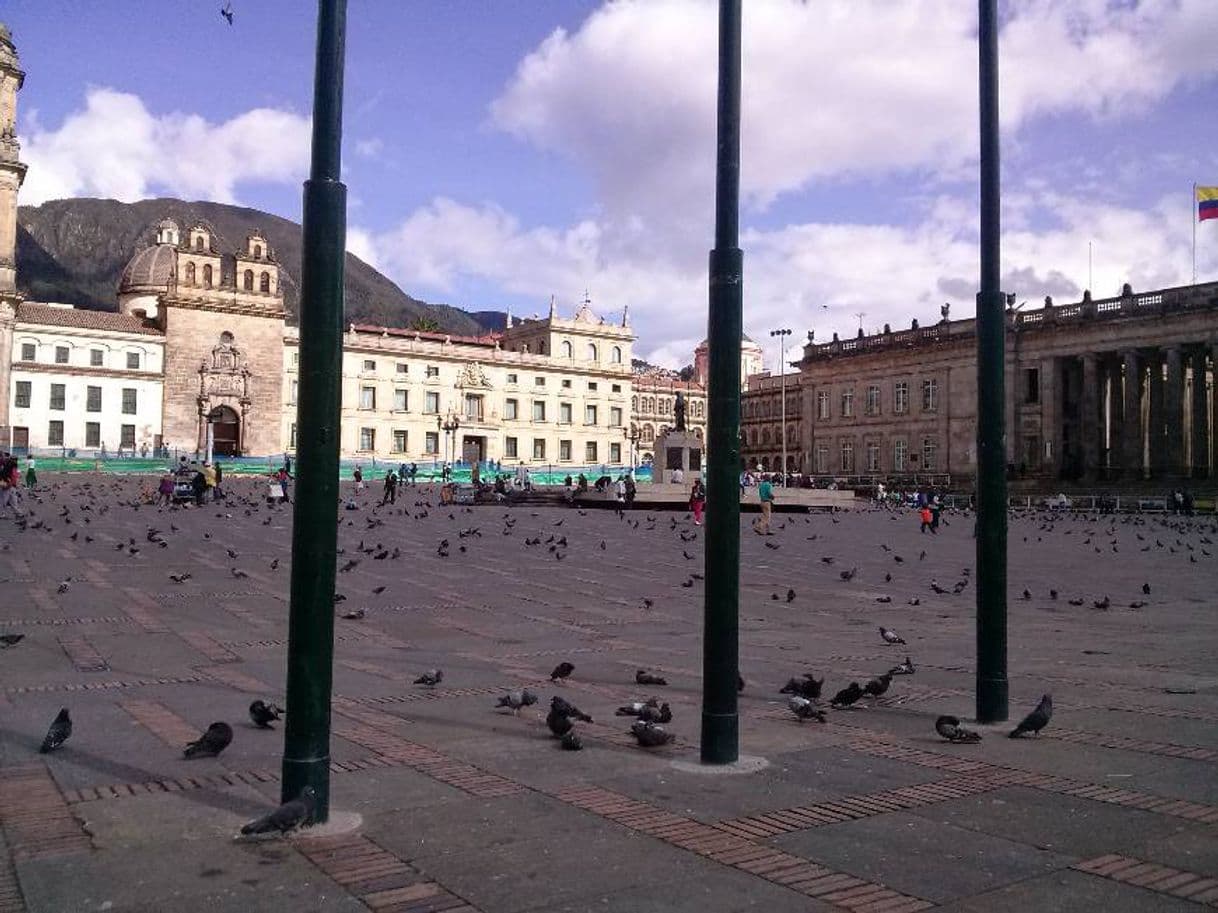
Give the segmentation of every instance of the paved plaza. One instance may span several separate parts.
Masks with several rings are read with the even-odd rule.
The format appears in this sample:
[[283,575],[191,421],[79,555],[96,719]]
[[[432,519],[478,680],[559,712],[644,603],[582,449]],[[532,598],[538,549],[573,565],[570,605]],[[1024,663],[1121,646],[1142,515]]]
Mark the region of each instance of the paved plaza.
[[[239,826],[277,805],[282,732],[254,729],[246,710],[255,697],[283,703],[291,529],[291,508],[265,506],[262,481],[233,479],[228,503],[162,512],[134,504],[142,481],[82,474],[45,477],[26,527],[0,519],[1,632],[26,636],[0,653],[0,913],[227,911],[723,911],[1175,911],[1218,906],[1218,548],[1214,517],[1015,515],[1010,523],[1011,726],[984,728],[980,745],[947,744],[934,733],[937,715],[972,716],[974,610],[972,518],[949,513],[938,535],[920,534],[915,514],[863,509],[832,514],[779,514],[770,538],[743,531],[741,596],[742,752],[767,762],[759,772],[725,775],[690,771],[699,734],[703,537],[684,513],[521,507],[436,508],[437,491],[407,488],[395,507],[378,510],[379,491],[360,494],[360,510],[341,512],[340,562],[360,561],[338,576],[339,612],[365,609],[362,620],[336,619],[332,810],[362,816],[355,832],[238,841]],[[887,694],[800,724],[778,688],[808,670],[826,678],[825,696],[886,671],[909,656],[917,673],[894,678]],[[641,750],[615,707],[654,695],[672,705],[674,745]],[[578,727],[585,749],[562,752],[543,722],[551,695],[561,694],[595,719]],[[181,748],[216,720],[232,724],[234,741],[217,759],[183,761]],[[1011,740],[1005,734],[1048,691],[1054,695],[1054,719],[1039,737]],[[63,749],[41,756],[37,748],[60,707],[70,708],[75,730]],[[542,699],[517,715],[493,708],[501,693],[527,686]],[[576,667],[566,684],[550,684],[550,669],[565,659]],[[667,686],[636,686],[638,668],[667,677]],[[437,688],[412,684],[422,671],[443,669]],[[889,647],[877,632],[883,624],[909,643]]]

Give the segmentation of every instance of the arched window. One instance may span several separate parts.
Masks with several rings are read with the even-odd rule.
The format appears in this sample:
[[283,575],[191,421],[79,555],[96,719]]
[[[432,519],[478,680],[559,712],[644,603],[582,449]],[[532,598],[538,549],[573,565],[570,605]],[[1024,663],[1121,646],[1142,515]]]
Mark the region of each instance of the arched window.
[[546,354],[546,345],[544,340],[541,340],[538,345],[538,352],[543,355]]
[[634,412],[638,411],[638,396],[632,396],[631,407]]
[[195,251],[204,251],[204,239],[202,235],[197,235],[195,239]]
[[210,288],[213,284],[213,267],[209,264],[205,264],[203,270],[203,283],[205,287]]
[[561,346],[561,354],[563,358],[573,358],[573,350],[571,342],[564,340]]
[[248,291],[252,291],[254,287],[254,275],[253,271],[248,269],[244,271],[243,280],[243,288]]
[[260,276],[259,290],[264,293],[270,293],[270,276],[269,272],[263,271]]
[[598,361],[598,351],[596,345],[589,343],[587,347],[587,359],[591,361]]
[[655,433],[653,426],[649,424],[644,426],[643,435],[643,440],[649,442],[654,441]]
[[262,249],[261,245],[255,245],[253,249],[253,256],[259,260],[262,256]]
[[611,351],[611,363],[618,364],[622,363],[622,351],[620,347],[614,346]]
[[185,279],[188,284],[192,285],[196,285],[196,267],[194,263],[187,263],[185,271]]

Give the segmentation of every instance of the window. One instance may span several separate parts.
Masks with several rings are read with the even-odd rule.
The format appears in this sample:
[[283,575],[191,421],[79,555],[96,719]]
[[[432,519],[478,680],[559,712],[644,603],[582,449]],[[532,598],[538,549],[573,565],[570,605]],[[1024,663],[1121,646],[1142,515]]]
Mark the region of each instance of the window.
[[295,450],[297,445],[297,423],[293,422],[290,427],[290,449]]
[[561,382],[562,389],[572,389],[572,379],[563,379]]
[[817,415],[818,419],[830,419],[830,391],[819,391],[817,395]]
[[439,378],[439,367],[434,365],[428,365],[425,369],[425,378]]
[[196,235],[195,240],[195,251],[204,251],[204,238],[200,235]]
[[408,390],[404,389],[394,389],[394,411],[403,412],[408,411]]
[[407,430],[393,430],[393,452],[398,453],[405,453],[407,449]]
[[265,271],[260,274],[259,290],[264,293],[270,293],[270,276],[268,272]]
[[518,439],[515,437],[506,437],[504,450],[506,458],[515,459],[518,457]]
[[905,381],[901,381],[894,384],[894,392],[893,411],[897,414],[906,414],[909,410],[909,384]]
[[398,362],[395,366],[395,372],[399,375],[407,375],[409,372],[409,363]]
[[595,405],[586,405],[585,410],[585,425],[596,425],[598,422],[598,407]]
[[55,346],[54,360],[56,364],[65,364],[69,363],[70,351],[69,347],[65,346]]
[[585,447],[585,460],[590,463],[595,463],[598,459],[598,445],[596,441],[587,441]]
[[1024,370],[1024,389],[1025,395],[1024,402],[1028,404],[1036,404],[1040,402],[1039,383],[1039,368],[1030,368]]
[[937,379],[927,379],[922,382],[922,411],[937,411]]
[[829,451],[827,446],[822,445],[817,448],[816,455],[816,472],[820,474],[828,474],[828,457]]
[[595,362],[599,360],[599,355],[597,347],[595,344],[589,343],[586,349],[586,356],[589,361]]
[[507,420],[516,420],[519,416],[519,401],[513,397],[505,400],[504,418]]
[[1040,439],[1038,435],[1025,435],[1023,442],[1022,469],[1035,469],[1039,466],[1040,452]]
[[611,350],[611,362],[615,364],[622,364],[622,351],[620,347],[614,346]]
[[559,415],[559,424],[571,424],[573,420],[573,416],[572,403],[559,403],[560,414]]
[[192,285],[196,284],[196,267],[194,263],[188,263],[185,270],[185,279],[188,284]]
[[85,426],[85,447],[89,447],[96,448],[100,446],[100,423],[96,422],[88,422]]
[[544,460],[546,457],[545,439],[535,438],[533,441],[533,460]]
[[31,405],[32,389],[32,382],[28,381],[17,381],[15,385],[15,406],[19,408],[26,408]]
[[292,363],[293,367],[298,367],[300,359],[299,351],[292,352]]
[[359,450],[364,451],[373,451],[375,448],[375,428],[362,427],[359,431]]
[[559,440],[559,461],[572,461],[572,440]]
[[841,393],[841,417],[849,417],[853,416],[853,390],[848,390]]
[[544,387],[546,384],[546,380],[544,376],[537,376],[534,381],[536,387]]
[[122,424],[120,430],[120,448],[125,449],[134,449],[135,445],[135,424]]
[[87,386],[86,409],[87,412],[102,412],[102,388],[99,386]]
[[299,385],[298,380],[292,379],[289,384],[289,404],[296,404],[298,399]]
[[23,343],[21,350],[22,354],[20,358],[24,361],[36,361],[36,345],[32,343]]
[[127,369],[132,370],[138,370],[140,367],[140,353],[136,352],[128,352],[126,355],[126,359]]
[[101,367],[104,363],[104,351],[100,349],[90,349],[90,365],[93,367]]
[[532,420],[536,422],[544,422],[546,419],[545,401],[533,401],[532,406]]
[[261,259],[262,255],[262,249],[261,245],[254,245],[253,250],[253,254],[256,259]]
[[506,379],[506,384],[518,384],[518,373],[508,373]]
[[65,409],[65,394],[66,388],[64,384],[58,384],[52,383],[50,387],[50,403],[49,407],[51,410],[62,411]]
[[610,407],[610,421],[609,423],[611,427],[621,427],[623,423],[623,410],[619,407]]
[[852,473],[854,470],[854,446],[853,441],[847,440],[841,442],[840,451],[840,471],[844,473]]
[[865,410],[867,415],[878,415],[880,412],[880,387],[877,385],[869,385],[866,392]]
[[609,444],[610,455],[609,459],[611,463],[622,463],[621,452],[621,444],[615,442]]
[[866,447],[867,471],[871,473],[876,473],[880,471],[880,451],[879,444],[875,443],[868,443]]
[[364,373],[375,373],[376,369],[376,360],[363,360],[361,371]]
[[209,264],[205,264],[203,270],[203,285],[210,288],[213,284],[213,267]]
[[622,388],[621,384],[616,383],[611,385],[611,393],[622,393]]
[[470,394],[465,394],[465,415],[466,419],[479,422],[483,420],[483,408],[484,398],[482,395]]
[[572,344],[568,341],[563,341],[560,350],[562,358],[573,358],[573,351]]
[[360,389],[359,408],[363,410],[374,410],[376,407],[376,388],[373,386],[362,386]]
[[122,406],[121,410],[123,414],[133,415],[137,413],[137,390],[134,388],[123,388],[122,393]]
[[437,414],[440,410],[440,394],[437,392],[427,392],[425,399],[425,412],[429,414]]
[[58,446],[62,447],[64,443],[64,423],[60,420],[54,420],[49,422],[48,431],[48,446]]
[[893,456],[893,472],[905,472],[908,453],[908,446],[906,440],[898,440],[894,441]]
[[598,382],[593,382],[589,381],[587,387],[587,389],[592,392],[598,391]]
[[923,440],[922,455],[922,467],[925,471],[932,472],[937,470],[937,441],[932,438],[927,438]]
[[253,271],[248,269],[244,271],[243,278],[243,289],[247,291],[252,291],[254,286],[254,275]]
[[439,432],[431,431],[425,432],[425,454],[436,456],[439,452]]

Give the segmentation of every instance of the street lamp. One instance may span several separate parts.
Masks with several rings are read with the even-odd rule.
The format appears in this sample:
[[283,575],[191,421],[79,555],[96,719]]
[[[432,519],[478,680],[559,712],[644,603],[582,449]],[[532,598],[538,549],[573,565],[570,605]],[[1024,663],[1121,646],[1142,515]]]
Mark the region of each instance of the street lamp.
[[641,434],[637,426],[632,425],[626,433],[626,437],[630,443],[630,462],[632,475],[636,467],[636,461],[638,444],[641,438]]
[[455,461],[455,451],[456,433],[460,426],[459,418],[453,413],[449,413],[449,418],[445,421],[441,421],[440,416],[437,416],[437,426],[445,432],[445,459],[446,465]]
[[789,327],[770,331],[770,336],[780,338],[780,361],[779,366],[781,378],[781,429],[782,451],[782,486],[787,487],[787,453],[786,420],[785,371],[785,339],[793,333]]

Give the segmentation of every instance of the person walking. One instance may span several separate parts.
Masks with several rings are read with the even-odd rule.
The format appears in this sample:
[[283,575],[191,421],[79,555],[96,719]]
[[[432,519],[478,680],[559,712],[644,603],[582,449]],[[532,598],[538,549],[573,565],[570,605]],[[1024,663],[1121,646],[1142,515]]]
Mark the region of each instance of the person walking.
[[394,470],[390,469],[387,473],[384,480],[384,492],[381,504],[382,507],[387,503],[392,504],[396,504],[396,499],[398,480]]
[[931,514],[931,522],[930,526],[932,533],[937,534],[940,522],[940,517],[942,510],[942,504],[938,495],[934,495],[931,500],[929,506]]
[[197,507],[202,507],[204,503],[204,498],[207,488],[207,482],[206,477],[202,469],[196,469],[191,481],[192,489]]
[[632,474],[628,473],[625,478],[625,501],[626,509],[632,509],[637,491],[637,486]]
[[363,479],[362,467],[358,465],[353,469],[353,477],[355,484],[355,490],[358,492],[364,490],[365,485]]
[[282,496],[282,503],[290,503],[288,484],[290,477],[287,464],[278,471],[278,480]]
[[214,465],[214,485],[213,500],[225,500],[226,497],[222,487],[223,481],[223,473],[221,464],[217,461]]
[[695,479],[691,486],[690,503],[690,508],[693,514],[695,525],[702,526],[702,519],[706,496],[706,491],[703,483],[701,479]]
[[172,506],[175,482],[172,474],[167,472],[163,474],[159,482],[157,504],[158,507],[165,507]]
[[935,531],[932,526],[933,518],[932,512],[929,505],[925,504],[919,509],[919,514],[921,523],[920,528],[920,532],[924,534],[929,529],[934,533]]
[[754,531],[762,535],[772,535],[770,524],[774,497],[772,485],[768,477],[763,477],[758,487],[758,495],[761,512],[761,516],[754,524]]
[[214,501],[216,498],[215,492],[216,484],[216,470],[214,465],[209,462],[204,462],[203,467],[203,473],[206,485],[207,494],[211,497],[207,499]]

